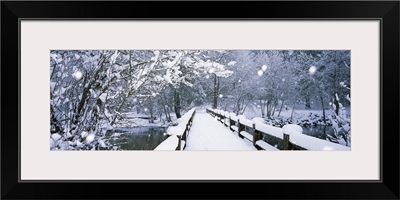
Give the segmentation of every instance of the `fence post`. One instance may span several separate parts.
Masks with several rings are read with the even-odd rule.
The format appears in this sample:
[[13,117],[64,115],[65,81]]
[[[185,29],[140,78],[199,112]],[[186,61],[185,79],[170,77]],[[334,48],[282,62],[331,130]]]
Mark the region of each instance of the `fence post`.
[[295,134],[301,134],[303,131],[302,127],[298,126],[300,125],[292,124],[287,124],[282,127],[283,131],[284,141],[284,150],[294,150],[298,149],[297,145],[295,145],[291,142],[290,141],[290,136],[288,135]]
[[257,130],[256,129],[255,123],[253,123],[254,134],[253,135],[253,145],[256,146],[256,142],[259,140],[262,140],[262,136],[261,132],[260,132]]
[[186,141],[188,130],[189,132],[189,123],[186,124],[186,130],[185,128],[184,132],[182,136],[182,140]]
[[181,136],[179,135],[177,135],[178,139],[178,145],[176,149],[174,150],[179,150],[180,152],[181,148]]
[[285,132],[283,134],[283,150],[290,150],[290,135]]
[[188,122],[187,122],[185,131],[183,135],[182,140],[184,140],[186,143],[187,137],[191,128],[194,116],[196,112],[196,109],[192,114],[192,115]]
[[244,130],[244,124],[243,126],[240,122],[240,119],[238,119],[238,136],[242,138],[245,138],[239,133]]
[[233,129],[231,128],[232,124],[233,119],[232,121],[231,116],[229,116],[229,128],[232,132]]

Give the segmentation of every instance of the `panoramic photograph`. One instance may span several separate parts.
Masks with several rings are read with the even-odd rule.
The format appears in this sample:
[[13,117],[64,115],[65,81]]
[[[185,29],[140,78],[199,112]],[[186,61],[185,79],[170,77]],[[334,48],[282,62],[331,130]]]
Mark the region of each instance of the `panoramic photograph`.
[[114,50],[50,50],[50,150],[55,151],[89,150],[100,151],[213,151],[217,150],[248,151],[308,150],[313,151],[351,151],[351,87],[350,80],[351,50],[164,50]]

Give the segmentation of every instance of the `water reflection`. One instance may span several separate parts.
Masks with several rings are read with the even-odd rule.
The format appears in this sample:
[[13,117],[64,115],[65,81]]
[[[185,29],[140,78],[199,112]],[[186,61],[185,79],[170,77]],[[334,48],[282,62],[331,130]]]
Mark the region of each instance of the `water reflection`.
[[124,127],[122,128],[118,128],[113,131],[116,133],[123,133],[119,139],[115,139],[109,140],[113,145],[118,146],[120,150],[153,150],[163,141],[169,136],[163,134],[167,131],[165,127]]
[[307,135],[321,139],[326,140],[328,134],[329,135],[334,136],[334,131],[332,127],[331,126],[327,126],[317,125],[319,126],[306,127],[302,127],[303,129],[303,134]]

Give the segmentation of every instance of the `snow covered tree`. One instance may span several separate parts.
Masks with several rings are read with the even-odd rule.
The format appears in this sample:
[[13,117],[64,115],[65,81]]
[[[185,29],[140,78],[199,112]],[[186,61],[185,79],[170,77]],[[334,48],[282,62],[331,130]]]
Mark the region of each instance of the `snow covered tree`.
[[194,82],[205,72],[212,73],[219,77],[226,77],[230,72],[225,69],[223,65],[218,63],[219,62],[204,61],[202,57],[203,53],[202,51],[190,50],[170,50],[168,51],[161,51],[162,56],[160,64],[163,68],[157,72],[157,73],[154,77],[157,83],[157,87],[159,92],[163,91],[168,87],[172,88],[173,94],[174,110],[177,118],[180,118],[180,111],[182,107],[182,103],[181,99],[182,97],[181,91],[188,87],[192,87]]
[[[52,134],[58,134],[50,138],[56,137],[58,141],[52,140],[52,147],[56,149],[68,149],[109,148],[110,144],[108,143],[106,134],[118,120],[122,118],[121,112],[129,98],[133,96],[143,85],[147,80],[149,72],[151,72],[158,61],[158,51],[144,51],[140,52],[122,51],[114,50],[116,51],[51,51],[51,116]],[[133,53],[142,54],[136,63]],[[146,57],[146,56],[153,59],[142,59]]]
[[258,103],[261,113],[262,117],[270,118],[274,115],[278,105],[280,99],[284,97],[285,93],[287,93],[289,84],[292,80],[291,76],[292,70],[286,61],[285,63],[282,53],[279,51],[254,51],[254,63],[259,66],[257,70],[257,74],[259,78],[255,80],[258,86],[255,90],[259,104]]
[[212,80],[213,81],[212,94],[213,99],[212,104],[212,108],[216,109],[218,106],[218,99],[220,98],[221,84],[221,78],[226,78],[232,75],[232,71],[227,69],[226,65],[224,65],[224,63],[228,64],[228,59],[229,59],[227,55],[229,53],[226,51],[204,51],[206,52],[202,52],[202,57],[207,61],[202,61],[198,63],[199,66],[203,66],[204,70],[204,71]]

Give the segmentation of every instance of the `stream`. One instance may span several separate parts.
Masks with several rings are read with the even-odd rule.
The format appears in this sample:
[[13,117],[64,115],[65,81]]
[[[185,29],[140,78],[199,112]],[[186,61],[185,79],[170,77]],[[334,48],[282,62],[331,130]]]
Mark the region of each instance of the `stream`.
[[110,142],[114,145],[118,146],[120,150],[153,150],[162,142],[169,136],[164,134],[166,131],[167,127],[121,127],[114,130],[115,133],[124,133],[117,139],[111,139]]

